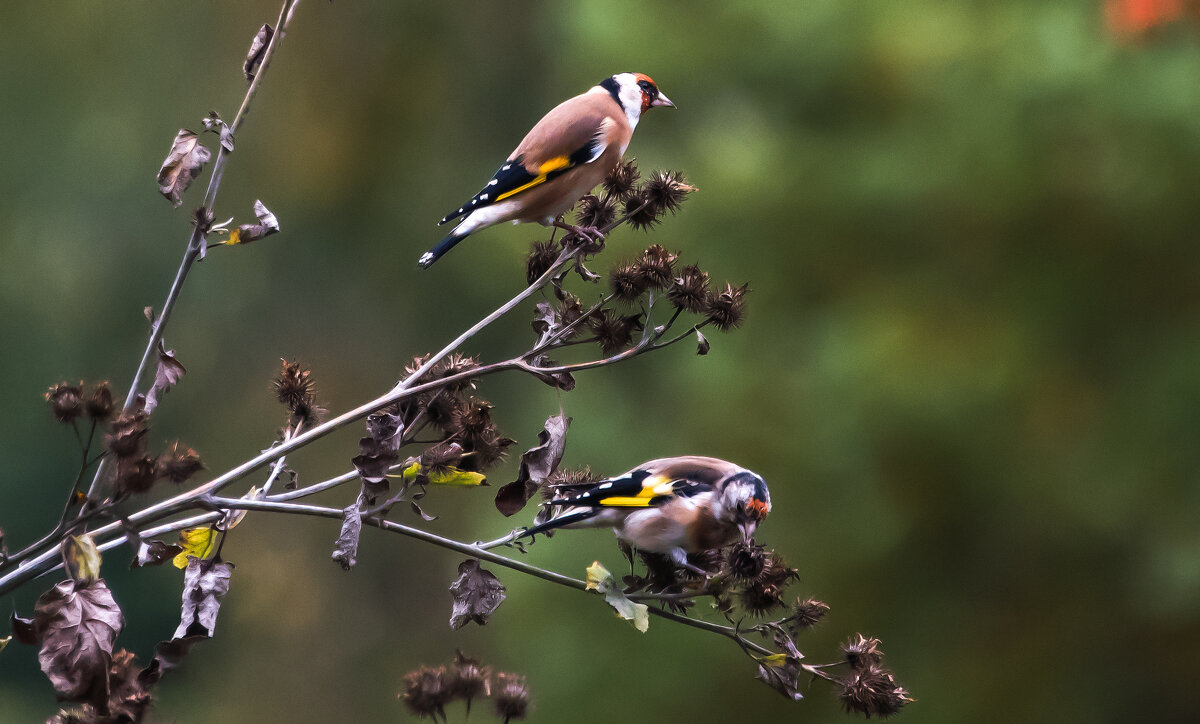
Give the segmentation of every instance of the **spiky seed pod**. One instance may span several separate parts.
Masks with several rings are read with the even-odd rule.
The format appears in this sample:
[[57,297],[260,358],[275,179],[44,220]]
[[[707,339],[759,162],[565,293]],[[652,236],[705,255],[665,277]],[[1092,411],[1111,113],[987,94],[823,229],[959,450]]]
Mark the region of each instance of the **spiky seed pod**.
[[67,424],[72,422],[84,413],[84,406],[81,385],[73,385],[63,382],[52,387],[43,395],[51,408],[52,413],[59,422]]
[[577,222],[579,226],[602,228],[613,222],[616,216],[617,210],[616,204],[608,195],[602,198],[589,194],[581,198],[578,207]]
[[737,287],[727,283],[724,289],[718,292],[710,293],[705,304],[704,312],[709,322],[723,332],[736,328],[742,324],[745,314],[745,295],[749,291],[747,283]]
[[639,270],[646,280],[648,286],[655,289],[666,289],[673,283],[674,271],[674,265],[678,257],[670,252],[660,245],[655,244],[646,249],[638,262]]
[[310,371],[298,363],[281,360],[281,367],[280,371],[273,380],[273,388],[279,402],[289,409],[294,411],[296,407],[305,403],[313,395],[314,383]]
[[774,551],[768,551],[764,567],[756,581],[761,585],[774,588],[780,591],[799,578],[798,571],[788,566],[782,557]]
[[642,328],[639,314],[623,316],[607,309],[601,309],[589,317],[587,324],[597,339],[604,354],[611,355],[625,348],[631,343],[634,332]]
[[404,676],[404,688],[398,696],[413,713],[419,717],[430,717],[435,719],[440,716],[444,717],[444,707],[448,700],[447,676],[445,667],[430,668],[423,666],[416,670],[408,673]]
[[688,194],[696,190],[685,182],[680,171],[654,171],[651,176],[642,186],[642,193],[649,204],[648,209],[654,213],[656,217],[660,217],[665,213],[676,214]]
[[444,443],[428,447],[421,453],[420,462],[422,471],[428,474],[438,474],[447,472],[451,467],[456,467],[461,463],[463,456],[463,447],[456,443]]
[[[479,367],[478,361],[474,358],[457,353],[453,353],[435,365],[432,371],[432,376],[441,379],[469,372]],[[465,377],[448,385],[444,389],[451,394],[457,394],[474,387],[474,379],[470,377]]]
[[148,430],[148,416],[141,410],[131,411],[122,412],[111,424],[109,432],[106,436],[106,444],[109,450],[118,458],[129,458],[139,455],[143,448],[144,438]]
[[465,442],[464,448],[468,454],[464,454],[460,468],[466,471],[477,472],[485,472],[506,457],[507,448],[516,443],[512,439],[502,436],[495,426],[491,425],[480,432],[467,438]]
[[846,711],[861,713],[868,718],[872,716],[886,717],[899,712],[902,707],[913,700],[907,691],[897,683],[892,674],[878,667],[869,667],[863,670],[856,671],[843,681],[839,697]]
[[841,647],[850,666],[857,670],[863,670],[881,663],[883,656],[883,652],[879,650],[880,640],[876,638],[867,637],[859,633],[842,643]]
[[617,200],[624,200],[633,190],[640,176],[635,160],[631,159],[618,164],[608,175],[603,182],[604,191],[607,197]]
[[474,659],[470,658],[458,652],[449,671],[449,677],[448,686],[450,697],[464,699],[469,709],[471,701],[475,698],[485,698],[491,695],[491,668]]
[[158,478],[158,463],[154,457],[144,456],[137,458],[129,458],[123,459],[119,462],[114,480],[114,487],[118,492],[130,494],[140,494],[148,492],[153,486]]
[[639,190],[625,197],[622,209],[627,221],[633,229],[647,231],[660,221],[660,215],[655,213],[643,190]]
[[317,404],[315,394],[315,383],[310,370],[298,363],[281,360],[281,369],[272,382],[277,399],[290,411],[294,421],[301,421],[309,425],[316,424],[326,411]]
[[792,613],[788,619],[789,628],[795,633],[802,629],[812,628],[823,618],[830,608],[827,604],[815,599],[802,600],[798,599],[792,609]]
[[634,302],[638,300],[650,285],[649,279],[637,263],[624,262],[611,269],[609,276],[611,287],[617,298],[625,302]]
[[590,484],[595,482],[600,479],[591,471],[590,467],[586,466],[581,468],[560,469],[555,471],[547,478],[545,487],[552,486],[572,487]]
[[725,560],[725,569],[728,575],[735,580],[747,582],[757,580],[762,573],[767,564],[768,557],[763,546],[739,542],[730,546],[727,550]]
[[490,402],[477,398],[471,398],[460,414],[459,427],[467,437],[481,434],[492,425],[491,411],[494,407]]
[[530,246],[526,261],[526,268],[527,284],[532,284],[553,266],[559,255],[558,245],[552,241],[533,241]]
[[435,425],[447,435],[454,435],[461,431],[461,417],[464,411],[464,404],[456,397],[444,394],[430,397],[426,403],[426,413],[431,423]]
[[683,268],[673,280],[671,285],[668,289],[668,299],[676,307],[697,314],[704,312],[708,299],[709,275],[698,266],[693,264]]
[[530,697],[524,676],[507,673],[499,673],[496,678],[496,684],[492,698],[495,713],[506,722],[516,719],[523,719],[526,715],[529,707]]
[[176,442],[157,459],[157,475],[177,484],[182,484],[205,467],[197,453],[189,448],[184,450],[180,450],[180,443]]
[[110,386],[108,382],[100,382],[94,386],[87,392],[84,402],[85,410],[88,417],[97,422],[102,422],[108,420],[114,412],[116,407]]
[[422,367],[430,359],[431,355],[429,354],[422,355],[416,355],[409,363],[405,365],[404,372],[404,376],[407,378],[413,374]]
[[755,582],[745,588],[738,593],[738,604],[746,611],[755,616],[764,616],[783,605],[778,589],[772,586],[765,586],[759,583]]

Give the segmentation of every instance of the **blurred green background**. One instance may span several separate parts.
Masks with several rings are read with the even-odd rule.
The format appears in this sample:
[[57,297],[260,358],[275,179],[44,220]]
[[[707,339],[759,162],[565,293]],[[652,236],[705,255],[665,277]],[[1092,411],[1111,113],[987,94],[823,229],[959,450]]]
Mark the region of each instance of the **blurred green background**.
[[[617,1],[368,3],[305,1],[231,156],[215,215],[248,220],[256,197],[278,214],[284,233],[246,248],[218,250],[193,272],[166,337],[189,372],[155,415],[153,446],[181,437],[218,474],[267,446],[283,418],[267,387],[281,356],[311,365],[329,408],[340,412],[386,389],[412,354],[437,348],[523,286],[523,251],[538,229],[505,227],[480,234],[423,274],[413,262],[440,235],[433,222],[475,191],[543,111],[616,71],[646,71],[680,107],[646,116],[629,151],[644,168],[681,168],[701,191],[652,238],[753,292],[744,329],[714,338],[707,359],[684,346],[588,374],[565,396],[516,374],[483,382],[504,430],[526,447],[560,403],[574,419],[565,460],[611,474],[654,456],[691,452],[729,457],[765,475],[776,509],[759,534],[802,571],[794,592],[827,600],[832,614],[800,643],[812,661],[835,659],[837,641],[858,630],[882,637],[891,664],[919,701],[900,716],[909,721],[1184,721],[1200,708],[1192,667],[1200,636],[1200,203],[1200,35],[1186,19],[1138,36],[1114,33],[1099,0],[1050,3]],[[176,131],[215,109],[231,119],[245,89],[239,64],[258,25],[276,19],[277,2],[225,0],[201,3],[0,3],[0,376],[6,387],[0,425],[0,523],[14,549],[51,526],[74,470],[74,439],[48,415],[40,393],[59,379],[128,382],[147,335],[142,307],[162,304],[202,192],[194,188],[177,211],[156,193],[154,176]],[[495,568],[510,596],[486,628],[447,629],[457,555],[367,530],[356,570],[346,574],[328,559],[336,523],[251,515],[224,549],[237,566],[215,637],[163,683],[155,716],[166,721],[405,720],[394,692],[404,671],[449,660],[457,647],[501,669],[528,673],[538,721],[841,721],[827,686],[794,705],[752,679],[753,667],[730,642],[657,620],[642,636],[595,599]],[[129,620],[119,643],[144,656],[176,626],[181,575],[171,567],[128,572],[125,551],[108,555],[105,571]],[[55,709],[32,648],[12,645],[0,655],[0,722],[38,721]],[[436,530],[469,539],[499,536],[513,525],[491,508],[491,491],[436,490],[425,500]],[[534,547],[528,559],[578,576],[594,558],[620,568],[610,533],[595,530]],[[305,482],[348,470],[358,426],[292,457]],[[471,346],[493,358],[529,344],[528,314],[520,312]],[[601,270],[648,243],[640,233],[621,229],[595,266]],[[11,603],[27,613],[49,577],[23,589]],[[490,476],[500,484],[516,473],[513,459]],[[341,508],[351,500],[349,488],[322,499]]]

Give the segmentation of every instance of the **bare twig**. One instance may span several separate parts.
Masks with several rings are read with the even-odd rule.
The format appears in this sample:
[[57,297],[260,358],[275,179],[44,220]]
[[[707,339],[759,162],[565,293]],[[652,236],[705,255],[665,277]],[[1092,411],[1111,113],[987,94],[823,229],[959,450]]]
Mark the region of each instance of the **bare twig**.
[[[157,348],[192,266],[204,249],[204,235],[206,230],[200,223],[193,227],[182,259],[165,301],[151,327],[151,333],[131,383],[122,408],[127,411],[135,402],[139,393],[140,384],[157,352]],[[246,92],[234,121],[229,126],[229,135],[235,134],[243,121],[273,55],[286,32],[287,26],[299,0],[286,0],[282,5],[276,29],[265,51],[261,65]],[[216,199],[231,146],[221,143],[213,166],[202,207],[211,209]],[[87,492],[88,502],[92,500],[100,485],[108,466],[107,459],[102,459]]]

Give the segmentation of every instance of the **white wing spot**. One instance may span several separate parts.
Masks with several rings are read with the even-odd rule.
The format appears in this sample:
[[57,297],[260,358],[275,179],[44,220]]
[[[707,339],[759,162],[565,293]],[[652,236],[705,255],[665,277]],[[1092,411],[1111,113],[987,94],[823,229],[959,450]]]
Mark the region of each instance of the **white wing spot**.
[[502,167],[501,171],[506,171],[510,169],[511,168],[511,164],[506,164]]
[[598,489],[607,489],[612,487],[612,483],[603,483],[598,486]]
[[482,194],[479,198],[481,200],[487,200],[488,198],[488,194],[484,193],[486,194]]
[[498,181],[497,179],[493,179],[489,181],[488,186],[490,186],[494,185],[498,183]]

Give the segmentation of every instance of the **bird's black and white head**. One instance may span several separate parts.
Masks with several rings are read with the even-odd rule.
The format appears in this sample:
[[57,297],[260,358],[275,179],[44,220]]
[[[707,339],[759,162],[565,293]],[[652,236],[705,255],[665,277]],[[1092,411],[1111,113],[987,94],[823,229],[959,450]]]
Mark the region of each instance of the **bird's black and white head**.
[[617,103],[622,106],[631,124],[635,126],[643,113],[652,107],[675,107],[674,103],[659,91],[656,83],[649,76],[639,73],[619,73],[603,81],[598,85],[609,92]]
[[751,471],[742,471],[729,477],[718,486],[717,517],[735,525],[741,530],[745,539],[749,540],[753,536],[758,524],[769,514],[771,507],[769,491],[765,482],[761,477]]

